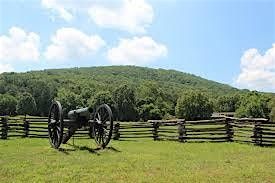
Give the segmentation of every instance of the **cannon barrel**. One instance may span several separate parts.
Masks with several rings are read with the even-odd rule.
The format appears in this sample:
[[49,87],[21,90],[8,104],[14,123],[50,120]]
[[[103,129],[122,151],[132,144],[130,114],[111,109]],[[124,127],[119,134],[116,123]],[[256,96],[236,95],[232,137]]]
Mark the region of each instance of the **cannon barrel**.
[[78,110],[72,110],[68,112],[68,117],[71,119],[77,119],[79,117],[86,117],[87,119],[89,118],[91,113],[93,112],[93,108],[89,107],[85,107],[87,108],[76,109]]

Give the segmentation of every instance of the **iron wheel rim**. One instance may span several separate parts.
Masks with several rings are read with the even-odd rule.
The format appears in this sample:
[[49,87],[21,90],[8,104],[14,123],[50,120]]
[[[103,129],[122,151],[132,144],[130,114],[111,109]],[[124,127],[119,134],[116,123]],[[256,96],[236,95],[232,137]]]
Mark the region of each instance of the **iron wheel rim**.
[[63,124],[64,126],[63,113],[62,108],[60,102],[56,101],[54,101],[51,106],[50,109],[48,119],[48,135],[50,143],[53,148],[58,149],[62,142],[63,134]]
[[95,140],[95,141],[100,147],[105,148],[108,144],[110,141],[112,137],[113,123],[113,117],[111,109],[107,104],[103,104],[98,107],[97,108],[95,113],[94,114],[93,136]]

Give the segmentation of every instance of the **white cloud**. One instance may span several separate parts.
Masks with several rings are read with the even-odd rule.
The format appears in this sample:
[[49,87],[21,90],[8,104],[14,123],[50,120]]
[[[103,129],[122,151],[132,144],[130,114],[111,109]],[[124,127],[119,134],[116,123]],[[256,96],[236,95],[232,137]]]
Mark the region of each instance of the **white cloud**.
[[275,44],[273,44],[272,48],[268,49],[265,53],[266,54],[261,55],[257,49],[253,48],[246,51],[243,55],[241,59],[241,72],[238,77],[236,81],[237,85],[247,88],[256,90],[267,91],[275,91]]
[[9,35],[4,35],[0,36],[0,62],[7,61],[21,60],[26,61],[38,60],[40,55],[39,50],[40,41],[40,37],[35,33],[31,32],[27,33],[22,29],[17,27],[13,27],[9,29]]
[[69,5],[66,9],[66,1],[54,0],[42,0],[41,2],[42,6],[43,6],[48,9],[49,9],[53,12],[56,13],[62,18],[67,21],[71,21],[73,18],[73,17],[72,13],[68,10],[65,10],[70,7]]
[[143,37],[135,37],[132,39],[121,39],[117,47],[112,48],[108,50],[107,57],[111,62],[112,64],[121,65],[143,65],[151,62],[159,58],[167,55],[168,51],[165,45],[156,42],[150,37],[145,36]]
[[13,67],[9,64],[0,64],[0,74],[4,72],[10,72],[14,71]]
[[150,4],[143,0],[123,0],[120,6],[118,7],[108,7],[101,5],[93,5],[88,11],[91,18],[97,25],[108,28],[114,28],[126,31],[133,33],[144,33],[146,32],[145,28],[149,26],[152,22],[153,18],[153,10]]
[[154,15],[153,9],[151,5],[145,0],[118,0],[114,1],[100,0],[86,0],[82,1],[68,0],[42,0],[41,3],[44,8],[51,10],[55,14],[59,15],[63,19],[67,21],[71,21],[75,17],[77,13],[82,14],[85,16],[89,16],[92,21],[100,27],[117,29],[130,32],[131,33],[145,33],[148,26],[152,23]]
[[97,35],[88,35],[74,28],[62,28],[57,30],[55,35],[51,38],[52,43],[47,47],[45,52],[44,53],[45,58],[49,60],[63,60],[75,58],[78,58],[91,55],[98,51],[99,49],[105,45],[105,43],[103,39]]

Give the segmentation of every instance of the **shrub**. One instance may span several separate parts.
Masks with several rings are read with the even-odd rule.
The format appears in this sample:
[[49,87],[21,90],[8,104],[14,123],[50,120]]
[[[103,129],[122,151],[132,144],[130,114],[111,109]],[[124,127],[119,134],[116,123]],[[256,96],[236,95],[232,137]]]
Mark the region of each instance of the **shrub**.
[[218,109],[215,109],[219,112],[235,112],[237,105],[237,104],[239,100],[239,96],[237,95],[224,95],[226,96],[222,96],[218,97],[216,104],[216,108]]
[[121,121],[136,121],[138,118],[138,114],[136,108],[136,98],[135,94],[134,89],[126,84],[124,84],[119,86],[114,90],[113,94],[113,98],[115,103],[116,113],[117,118]]
[[271,110],[269,115],[270,119],[270,121],[271,121],[275,122],[275,97],[272,97],[274,98],[270,101],[269,106]]
[[75,93],[65,89],[66,88],[61,88],[58,92],[56,99],[57,100],[60,102],[63,108],[65,114],[72,110],[79,108],[84,107],[81,99],[79,95],[75,94]]
[[20,97],[16,106],[16,110],[18,114],[25,115],[25,114],[34,115],[34,112],[35,114],[37,107],[36,109],[36,104],[35,100],[31,94],[26,92],[24,92]]
[[161,110],[155,105],[153,103],[149,103],[149,104],[146,103],[140,106],[139,107],[139,115],[142,120],[145,121],[152,119],[156,119],[155,120],[163,118],[162,117]]
[[269,100],[257,92],[252,92],[248,94],[241,97],[240,104],[236,111],[236,116],[239,117],[258,118],[268,118],[269,112],[267,100]]
[[191,120],[204,119],[210,118],[213,112],[213,106],[208,97],[199,92],[193,92],[195,91],[191,92],[185,93],[177,100],[177,104],[175,109],[176,115],[179,118],[183,118],[187,120]]
[[16,111],[17,99],[11,95],[7,94],[0,94],[0,115],[12,115],[16,113]]

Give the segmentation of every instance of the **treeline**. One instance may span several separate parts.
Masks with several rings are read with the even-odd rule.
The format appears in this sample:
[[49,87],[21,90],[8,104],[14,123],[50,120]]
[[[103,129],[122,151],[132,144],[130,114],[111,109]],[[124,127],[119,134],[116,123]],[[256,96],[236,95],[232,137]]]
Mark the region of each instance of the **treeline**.
[[123,121],[132,121],[154,119],[170,118],[201,119],[209,118],[213,111],[220,112],[236,112],[237,117],[254,117],[275,118],[275,102],[274,95],[254,92],[250,92],[246,90],[238,90],[229,86],[206,80],[196,76],[175,71],[169,71],[161,69],[152,69],[140,67],[124,66],[115,66],[111,67],[102,67],[82,68],[35,71],[24,73],[5,73],[0,75],[0,115],[12,115],[25,114],[41,116],[47,116],[52,99],[59,100],[62,104],[65,112],[74,109],[89,106],[96,106],[103,103],[107,103],[112,107],[116,119]]

